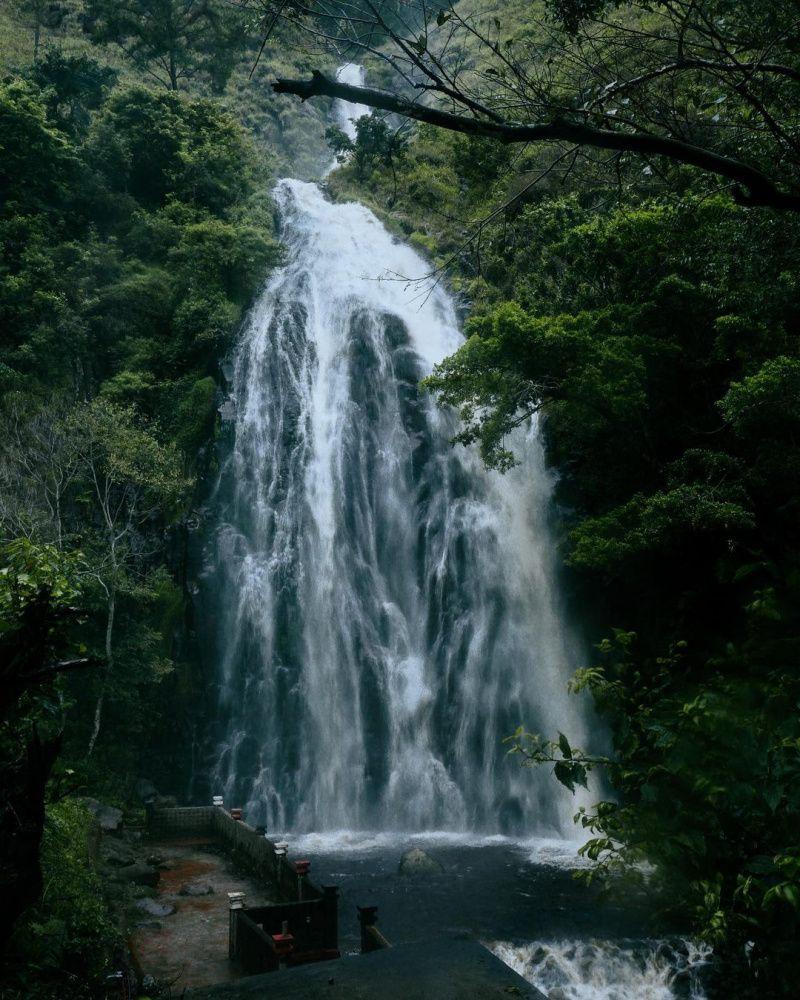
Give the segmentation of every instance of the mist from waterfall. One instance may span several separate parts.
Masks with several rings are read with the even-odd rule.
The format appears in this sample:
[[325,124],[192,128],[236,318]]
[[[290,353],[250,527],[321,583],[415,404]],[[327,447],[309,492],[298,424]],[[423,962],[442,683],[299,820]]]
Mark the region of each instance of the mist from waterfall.
[[[546,771],[527,771],[507,756],[502,740],[520,725],[550,735],[561,729],[578,745],[588,737],[583,704],[566,692],[566,681],[582,659],[559,602],[551,518],[553,484],[535,422],[519,432],[520,465],[504,476],[486,471],[472,451],[450,443],[457,421],[418,386],[421,378],[462,343],[453,302],[441,284],[424,292],[396,275],[422,276],[429,266],[411,248],[394,239],[371,212],[357,203],[332,204],[316,185],[285,178],[275,187],[288,263],[271,277],[243,332],[230,369],[230,396],[223,409],[231,444],[222,465],[215,500],[217,519],[203,584],[213,615],[219,677],[218,738],[213,787],[270,830],[440,830],[569,836],[576,802]],[[365,109],[340,102],[336,110],[339,126],[354,136],[353,120]],[[361,69],[346,65],[339,78],[361,83]]]

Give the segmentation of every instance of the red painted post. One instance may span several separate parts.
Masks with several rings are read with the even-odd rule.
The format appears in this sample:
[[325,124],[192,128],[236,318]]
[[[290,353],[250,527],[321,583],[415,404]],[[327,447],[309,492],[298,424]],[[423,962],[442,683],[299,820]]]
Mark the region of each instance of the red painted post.
[[294,946],[294,938],[292,934],[288,933],[287,925],[285,921],[282,929],[282,933],[271,935],[275,950],[281,967],[285,967],[288,960],[292,953]]

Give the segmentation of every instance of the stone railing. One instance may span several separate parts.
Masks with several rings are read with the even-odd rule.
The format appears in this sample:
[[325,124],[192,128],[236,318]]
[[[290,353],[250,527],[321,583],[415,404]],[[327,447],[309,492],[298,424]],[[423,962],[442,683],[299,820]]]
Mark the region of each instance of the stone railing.
[[149,815],[148,828],[152,836],[207,836],[224,844],[237,864],[259,880],[263,880],[276,888],[279,896],[285,900],[321,898],[324,893],[312,883],[307,875],[286,858],[285,850],[242,820],[233,818],[230,812],[221,806],[203,806],[199,807],[177,807],[152,810]]

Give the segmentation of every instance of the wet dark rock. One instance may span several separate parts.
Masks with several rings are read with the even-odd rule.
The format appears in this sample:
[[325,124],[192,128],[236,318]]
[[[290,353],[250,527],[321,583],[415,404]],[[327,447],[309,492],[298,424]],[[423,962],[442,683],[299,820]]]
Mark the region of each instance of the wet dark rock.
[[148,865],[141,862],[137,862],[115,869],[108,877],[113,881],[121,882],[153,887],[156,886],[160,877],[160,872],[156,869]]
[[100,859],[103,864],[114,868],[118,868],[132,865],[136,860],[136,856],[124,845],[107,839],[100,849]]
[[398,868],[399,874],[406,875],[439,874],[444,870],[441,864],[421,849],[415,847],[405,852],[402,856]]
[[174,914],[176,910],[175,906],[168,902],[164,902],[149,898],[138,900],[135,904],[136,908],[153,917],[165,917]]
[[120,809],[100,803],[98,800],[90,798],[85,800],[86,807],[95,817],[102,831],[107,833],[121,831],[123,822],[123,813]]
[[193,884],[184,884],[179,891],[179,895],[184,896],[201,896],[213,894],[215,889],[209,884]]

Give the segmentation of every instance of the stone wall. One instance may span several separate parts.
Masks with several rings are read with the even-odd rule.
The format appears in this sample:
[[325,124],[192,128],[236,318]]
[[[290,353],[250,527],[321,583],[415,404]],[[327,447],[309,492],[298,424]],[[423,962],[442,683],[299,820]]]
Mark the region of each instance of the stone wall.
[[217,833],[217,808],[210,806],[167,808],[153,810],[149,815],[148,826],[150,833],[155,836],[164,836],[175,835],[179,836],[198,835],[213,835]]

